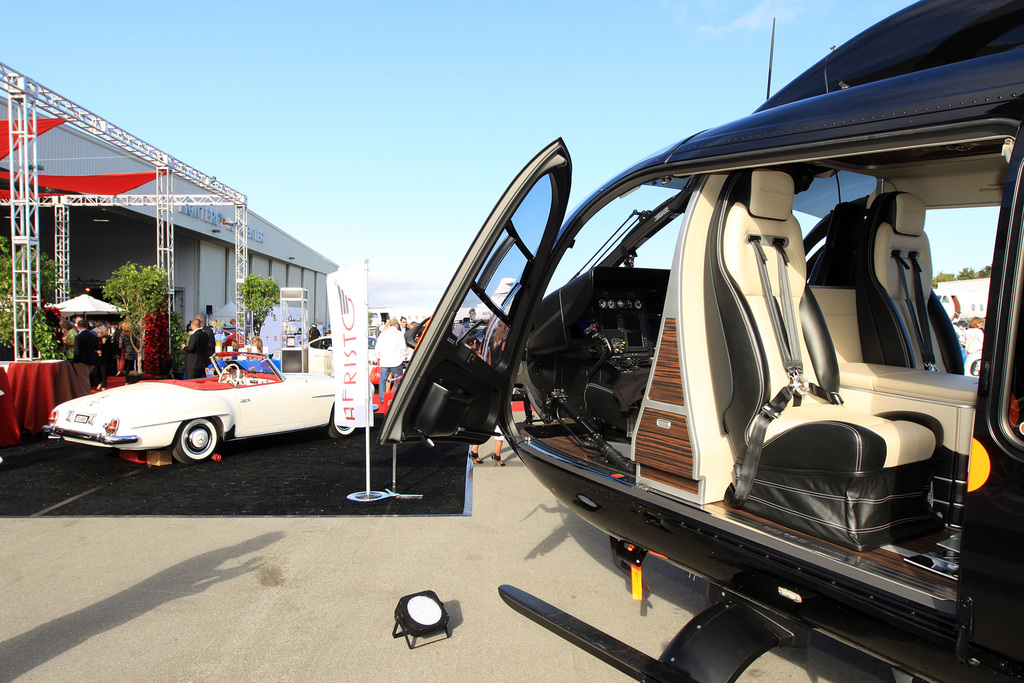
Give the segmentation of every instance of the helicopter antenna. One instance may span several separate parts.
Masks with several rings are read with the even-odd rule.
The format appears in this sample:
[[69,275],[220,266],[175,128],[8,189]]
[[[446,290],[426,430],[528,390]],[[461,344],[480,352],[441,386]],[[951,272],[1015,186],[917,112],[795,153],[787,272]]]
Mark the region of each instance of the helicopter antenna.
[[766,100],[770,99],[771,84],[772,68],[773,64],[774,48],[775,34],[776,18],[773,17],[769,60],[766,97]]

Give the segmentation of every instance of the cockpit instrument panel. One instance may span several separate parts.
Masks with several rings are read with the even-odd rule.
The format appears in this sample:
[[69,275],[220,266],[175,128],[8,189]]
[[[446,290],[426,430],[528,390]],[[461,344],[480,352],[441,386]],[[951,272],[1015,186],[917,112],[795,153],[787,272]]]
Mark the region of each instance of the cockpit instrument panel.
[[528,343],[529,351],[540,354],[575,352],[591,357],[603,355],[609,348],[613,358],[650,358],[653,354],[660,326],[668,280],[668,270],[597,267],[548,295],[541,304],[535,328]]

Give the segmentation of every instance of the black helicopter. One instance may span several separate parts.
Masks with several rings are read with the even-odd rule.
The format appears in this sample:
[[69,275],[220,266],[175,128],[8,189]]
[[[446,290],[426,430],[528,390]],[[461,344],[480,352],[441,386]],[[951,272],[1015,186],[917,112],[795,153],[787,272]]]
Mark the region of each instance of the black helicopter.
[[[572,162],[560,139],[539,153],[512,183],[478,234],[423,335],[380,436],[383,444],[417,439],[481,443],[499,426],[531,472],[569,508],[609,535],[619,568],[633,570],[650,551],[707,580],[712,606],[684,626],[659,659],[649,657],[510,585],[498,589],[509,605],[639,680],[730,681],[767,648],[806,645],[811,630],[839,639],[892,664],[902,675],[941,682],[1024,678],[1024,430],[1019,403],[1024,394],[1024,150],[1015,146],[1024,114],[1024,1],[924,0],[888,18],[838,48],[744,119],[694,135],[647,158],[606,183],[566,218]],[[992,240],[992,270],[979,376],[967,374],[957,332],[933,292],[929,227],[953,209],[969,212],[953,234],[956,240]],[[458,310],[486,311],[472,327],[453,326]],[[592,259],[577,256],[589,242],[604,246]]]

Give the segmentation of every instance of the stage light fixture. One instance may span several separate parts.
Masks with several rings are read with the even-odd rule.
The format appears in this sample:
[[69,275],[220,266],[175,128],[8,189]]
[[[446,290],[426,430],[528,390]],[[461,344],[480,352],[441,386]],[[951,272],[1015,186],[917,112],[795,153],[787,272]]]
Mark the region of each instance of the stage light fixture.
[[[450,637],[449,625],[449,616],[443,604],[434,591],[428,590],[402,597],[399,601],[394,613],[395,625],[392,636],[396,638],[404,636],[410,649],[443,639],[439,636],[443,633],[445,638]],[[430,639],[418,645],[414,643],[418,639]]]

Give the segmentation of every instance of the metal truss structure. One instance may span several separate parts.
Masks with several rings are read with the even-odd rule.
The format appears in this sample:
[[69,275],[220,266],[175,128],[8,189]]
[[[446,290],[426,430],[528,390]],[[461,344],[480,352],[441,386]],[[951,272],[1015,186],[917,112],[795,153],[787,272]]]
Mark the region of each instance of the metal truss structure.
[[247,207],[243,204],[235,204],[234,232],[235,236],[235,272],[236,294],[235,298],[236,308],[236,330],[241,328],[241,340],[243,344],[247,343],[249,327],[247,320],[243,291],[243,284],[248,274],[248,248]]
[[12,303],[15,359],[28,358],[33,355],[32,332],[32,314],[40,304],[38,186],[35,140],[37,128],[36,111],[30,96],[23,91],[11,93],[9,97],[8,129],[10,146],[11,241],[12,271]]
[[68,204],[63,201],[66,197],[58,196],[54,204],[55,216],[55,253],[57,270],[56,277],[56,287],[55,298],[59,301],[67,300],[70,296],[70,262],[69,239],[69,215]]
[[[66,297],[69,292],[68,207],[76,205],[157,206],[157,265],[166,271],[169,305],[172,300],[174,288],[173,206],[194,204],[234,206],[236,305],[243,338],[247,338],[240,286],[248,272],[247,245],[247,199],[244,195],[145,142],[0,62],[0,90],[6,92],[8,100],[8,123],[11,148],[11,214],[13,303],[16,360],[32,360],[34,352],[32,341],[32,313],[40,304],[38,207],[45,205],[55,206],[55,213],[58,276],[57,295]],[[153,166],[156,174],[157,194],[114,196],[77,195],[43,199],[39,198],[35,147],[37,110],[59,118]],[[211,194],[175,196],[172,190],[175,175]]]

